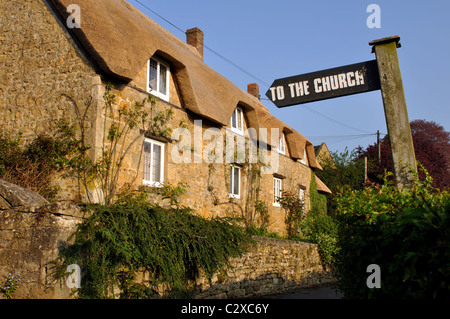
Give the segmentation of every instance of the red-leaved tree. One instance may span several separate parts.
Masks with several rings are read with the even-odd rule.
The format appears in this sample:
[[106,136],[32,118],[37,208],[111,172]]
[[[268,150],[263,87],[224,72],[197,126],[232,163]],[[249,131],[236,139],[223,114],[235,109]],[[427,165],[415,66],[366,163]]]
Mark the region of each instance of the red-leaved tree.
[[[450,187],[450,133],[446,131],[442,126],[432,121],[419,120],[415,120],[410,123],[415,152],[416,160],[423,165],[433,179],[434,179],[433,186],[442,189]],[[359,147],[359,153],[361,157],[367,156],[371,164],[368,171],[369,180],[376,182],[380,182],[379,176],[384,174],[385,169],[392,172],[393,166],[389,141],[389,137],[387,134],[381,141],[380,145],[381,153],[381,164],[378,164],[378,148],[376,143],[369,146],[364,150]],[[419,178],[424,178],[423,173],[419,172]]]

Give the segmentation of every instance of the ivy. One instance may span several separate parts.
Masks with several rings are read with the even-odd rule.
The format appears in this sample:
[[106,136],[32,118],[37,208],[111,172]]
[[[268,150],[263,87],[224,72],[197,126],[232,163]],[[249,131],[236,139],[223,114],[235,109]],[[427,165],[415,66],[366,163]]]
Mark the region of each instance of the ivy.
[[[121,298],[151,297],[155,292],[158,285],[165,284],[171,293],[186,290],[188,284],[203,274],[209,279],[216,273],[229,265],[228,258],[241,256],[253,241],[245,229],[238,225],[238,220],[227,218],[217,218],[205,219],[195,215],[188,207],[166,208],[147,203],[143,198],[129,197],[107,206],[97,204],[86,206],[92,215],[80,224],[73,235],[74,243],[61,251],[60,258],[54,262],[55,277],[60,278],[64,277],[66,267],[73,263],[81,263],[82,273],[82,281],[81,288],[77,290],[79,298],[114,298],[114,287],[119,288]],[[145,285],[135,282],[137,272],[146,272],[150,274],[149,282]]]

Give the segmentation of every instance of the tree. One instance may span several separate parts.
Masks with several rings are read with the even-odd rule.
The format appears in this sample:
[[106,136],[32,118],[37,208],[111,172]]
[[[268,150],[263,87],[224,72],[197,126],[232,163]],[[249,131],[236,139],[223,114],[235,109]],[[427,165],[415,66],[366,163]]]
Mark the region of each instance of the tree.
[[358,157],[358,153],[357,150],[350,151],[346,148],[343,152],[332,152],[331,155],[332,159],[325,159],[321,165],[323,169],[322,171],[316,171],[317,176],[327,185],[332,192],[332,194],[327,196],[327,204],[328,212],[331,213],[335,212],[335,202],[334,198],[340,187],[348,188],[354,190],[364,188],[364,161]]
[[[446,131],[442,126],[432,121],[420,120],[415,120],[410,123],[415,152],[416,160],[421,163],[433,179],[433,187],[443,189],[450,186],[450,133]],[[387,134],[382,140],[380,144],[381,152],[381,164],[378,163],[378,149],[376,143],[369,145],[364,151],[360,148],[358,152],[360,158],[367,156],[370,162],[368,176],[371,181],[381,183],[380,176],[384,176],[384,170],[393,172],[393,166],[389,141],[389,137]],[[419,172],[420,179],[423,180],[424,176],[423,172]]]

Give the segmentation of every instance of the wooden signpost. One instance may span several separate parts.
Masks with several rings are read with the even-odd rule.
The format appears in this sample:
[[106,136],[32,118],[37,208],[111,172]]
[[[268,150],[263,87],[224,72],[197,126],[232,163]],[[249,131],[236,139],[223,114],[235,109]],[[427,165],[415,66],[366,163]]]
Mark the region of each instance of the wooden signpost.
[[380,89],[380,82],[378,76],[378,68],[376,60],[364,62],[300,75],[275,80],[265,95],[278,107],[283,107],[322,100],[348,95],[372,91]]
[[411,132],[398,59],[397,50],[400,46],[400,37],[396,36],[372,41],[368,44],[373,46],[372,52],[376,54],[376,60],[359,63],[275,80],[265,95],[278,107],[284,107],[354,94],[367,92],[381,89],[386,121],[394,166],[394,173],[399,187],[411,185],[412,181],[412,171],[417,169]]

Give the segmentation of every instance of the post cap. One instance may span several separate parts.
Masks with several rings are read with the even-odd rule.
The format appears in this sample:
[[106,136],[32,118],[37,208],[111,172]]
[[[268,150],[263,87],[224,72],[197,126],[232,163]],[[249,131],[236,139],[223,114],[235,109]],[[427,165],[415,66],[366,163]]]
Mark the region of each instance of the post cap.
[[[396,47],[399,48],[401,47],[400,38],[400,36],[396,35],[397,36],[392,36],[379,39],[375,40],[369,42],[369,45],[373,46],[390,43],[392,42],[396,42]],[[374,47],[372,47],[372,53],[374,53]]]
[[397,46],[397,48],[399,48],[401,47],[400,40],[400,36],[396,35],[397,36],[392,36],[379,39],[368,42],[370,43],[368,44],[372,46],[377,45],[384,44],[392,42],[396,42]]

